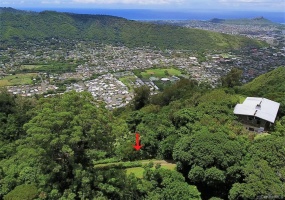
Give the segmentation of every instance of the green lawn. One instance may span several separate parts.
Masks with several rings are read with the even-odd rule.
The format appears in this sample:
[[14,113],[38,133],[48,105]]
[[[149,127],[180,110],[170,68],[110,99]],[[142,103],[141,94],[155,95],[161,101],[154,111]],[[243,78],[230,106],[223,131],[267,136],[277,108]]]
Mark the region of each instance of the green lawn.
[[[144,178],[143,177],[144,168],[142,167],[135,167],[131,168],[127,168],[126,171],[127,175],[130,175],[132,172],[136,177],[140,178]],[[176,164],[170,163],[168,163],[164,161],[151,160],[154,164],[153,170],[154,169],[156,164],[160,163],[161,164],[161,168],[165,169],[174,170],[176,169]],[[146,164],[147,162],[151,162],[149,161],[142,161],[142,163]]]
[[4,86],[21,85],[31,84],[33,83],[32,78],[37,76],[37,74],[35,73],[28,73],[24,74],[19,74],[7,76],[1,79],[0,80],[0,86]]
[[51,72],[56,73],[71,72],[75,71],[77,64],[71,63],[66,63],[56,62],[52,62],[54,63],[44,64],[39,64],[23,65],[21,66],[21,70],[25,71],[34,72]]
[[230,57],[230,55],[226,53],[224,53],[220,55],[225,59],[231,58]]
[[176,168],[176,164],[169,164],[167,165],[162,165],[161,168],[172,170],[175,170]]
[[118,79],[123,83],[132,91],[133,89],[131,85],[131,84],[135,82],[136,78],[135,76],[125,76]]
[[[173,68],[163,68],[159,69],[150,69],[143,72],[141,72],[142,77],[145,79],[147,79],[152,76],[159,78],[161,78],[171,76],[177,76],[181,75],[181,71],[178,70]],[[164,72],[167,71],[169,75],[168,75]]]
[[143,176],[144,168],[140,167],[133,167],[135,168],[130,168],[126,169],[126,174],[129,175],[132,173],[138,178],[143,178]]
[[[173,163],[165,160],[159,160],[153,159],[151,160],[143,160],[122,162],[113,162],[109,163],[95,164],[94,168],[111,167],[109,168],[115,167],[121,165],[125,165],[127,164],[129,166],[132,164],[133,167],[128,167],[125,168],[127,176],[128,174],[129,176],[132,172],[136,177],[141,178],[143,177],[144,168],[140,166],[148,165],[147,164],[151,162],[152,162],[154,167],[152,168],[154,169],[156,164],[160,164],[162,168],[170,170],[175,170],[176,168],[176,164]],[[137,165],[134,165],[135,164]]]
[[46,66],[44,65],[22,65],[21,68],[22,69],[32,70],[35,69],[40,68]]

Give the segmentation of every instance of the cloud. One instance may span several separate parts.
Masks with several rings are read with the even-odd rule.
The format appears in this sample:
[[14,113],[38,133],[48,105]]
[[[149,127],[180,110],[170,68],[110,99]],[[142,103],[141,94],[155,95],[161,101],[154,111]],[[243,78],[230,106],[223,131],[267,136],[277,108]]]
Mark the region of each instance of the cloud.
[[261,4],[266,4],[279,5],[280,7],[280,4],[284,4],[284,0],[276,0],[272,1],[264,0],[217,0],[221,3],[241,3],[256,4],[256,5]]
[[0,6],[4,6],[19,7],[23,6],[30,7],[28,6],[35,7],[43,7],[50,6],[48,7],[56,6],[54,7],[90,8],[94,7],[113,8],[155,8],[173,10],[186,10],[190,9],[209,10],[219,9],[226,10],[241,10],[264,11],[280,11],[284,12],[285,8],[285,0],[0,0]]
[[285,9],[285,1],[283,0],[276,0],[272,1],[266,0],[218,0],[219,3],[228,7],[233,6],[244,9],[263,10],[280,10]]
[[73,0],[73,2],[78,3],[82,3],[91,4],[89,3],[98,4],[132,4],[147,5],[151,5],[168,4],[180,4],[184,2],[184,0]]
[[12,4],[10,5],[24,4],[27,2],[23,0],[12,1],[8,0],[9,1],[2,1],[0,0],[0,5],[7,5]]
[[61,1],[57,0],[53,1],[47,1],[45,0],[40,3],[45,4],[61,4]]

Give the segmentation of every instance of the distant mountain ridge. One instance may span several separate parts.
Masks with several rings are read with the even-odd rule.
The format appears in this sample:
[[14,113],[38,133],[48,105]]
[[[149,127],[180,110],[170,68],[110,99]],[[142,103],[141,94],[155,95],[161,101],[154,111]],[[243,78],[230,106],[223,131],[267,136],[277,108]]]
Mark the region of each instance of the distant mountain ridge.
[[8,13],[28,13],[28,11],[21,10],[15,9],[11,7],[0,7],[0,13],[5,13],[3,12]]
[[254,47],[262,46],[263,43],[246,37],[234,36],[206,31],[195,29],[191,29],[180,27],[176,27],[168,25],[160,25],[129,20],[119,17],[103,15],[78,14],[57,12],[53,11],[44,11],[39,13],[35,12],[27,12],[18,10],[11,8],[0,8],[1,29],[0,30],[0,41],[5,42],[13,43],[25,40],[41,40],[49,38],[60,38],[71,39],[90,40],[102,43],[127,46],[132,47],[150,46],[165,49],[205,50],[222,49],[229,49],[245,47],[249,46]]
[[216,23],[230,24],[245,25],[274,25],[278,24],[267,19],[262,16],[258,17],[257,17],[249,19],[245,18],[241,19],[224,19],[214,18],[210,20],[209,21],[209,22]]
[[208,21],[211,21],[209,22],[216,23],[221,23],[225,22],[225,19],[214,18]]

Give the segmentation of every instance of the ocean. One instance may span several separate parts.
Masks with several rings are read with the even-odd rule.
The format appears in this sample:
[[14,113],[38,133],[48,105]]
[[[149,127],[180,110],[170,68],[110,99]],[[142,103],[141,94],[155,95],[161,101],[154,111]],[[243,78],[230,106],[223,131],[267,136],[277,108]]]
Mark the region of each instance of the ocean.
[[81,14],[96,14],[109,15],[121,17],[132,20],[141,20],[139,21],[148,20],[209,20],[214,18],[229,19],[253,18],[257,17],[261,17],[261,16],[274,22],[284,24],[285,22],[285,12],[272,12],[250,11],[231,11],[217,10],[209,11],[187,10],[176,11],[166,10],[157,10],[135,9],[93,9],[85,8],[87,9],[77,8],[48,8],[50,9],[44,8],[22,8],[23,10],[27,10],[39,12],[45,10],[51,10],[61,12],[67,12]]

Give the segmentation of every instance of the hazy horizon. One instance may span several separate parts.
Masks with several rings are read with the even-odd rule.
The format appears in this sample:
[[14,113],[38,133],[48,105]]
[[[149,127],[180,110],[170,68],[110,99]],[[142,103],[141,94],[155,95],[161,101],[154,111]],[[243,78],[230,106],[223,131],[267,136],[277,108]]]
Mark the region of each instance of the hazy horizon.
[[[35,0],[4,0],[0,2],[0,7],[27,8],[68,8],[85,9],[83,8],[94,9],[151,9],[169,11],[196,10],[207,11],[211,12],[212,10],[229,11],[245,11],[284,12],[285,8],[285,0],[276,0],[272,1],[264,0],[206,0],[203,1],[199,0],[43,0],[39,1]],[[284,15],[285,18],[285,12]]]
[[80,14],[96,14],[109,15],[121,17],[132,20],[209,20],[214,18],[229,19],[235,19],[250,18],[263,17],[277,23],[285,24],[285,18],[283,12],[272,12],[268,11],[264,12],[260,11],[225,11],[217,10],[213,9],[208,11],[204,10],[193,9],[185,10],[156,9],[127,9],[105,8],[63,8],[55,7],[51,8],[43,7],[21,7],[23,8],[11,7],[13,8],[28,11],[32,11],[39,12],[47,10],[52,11],[73,13]]

